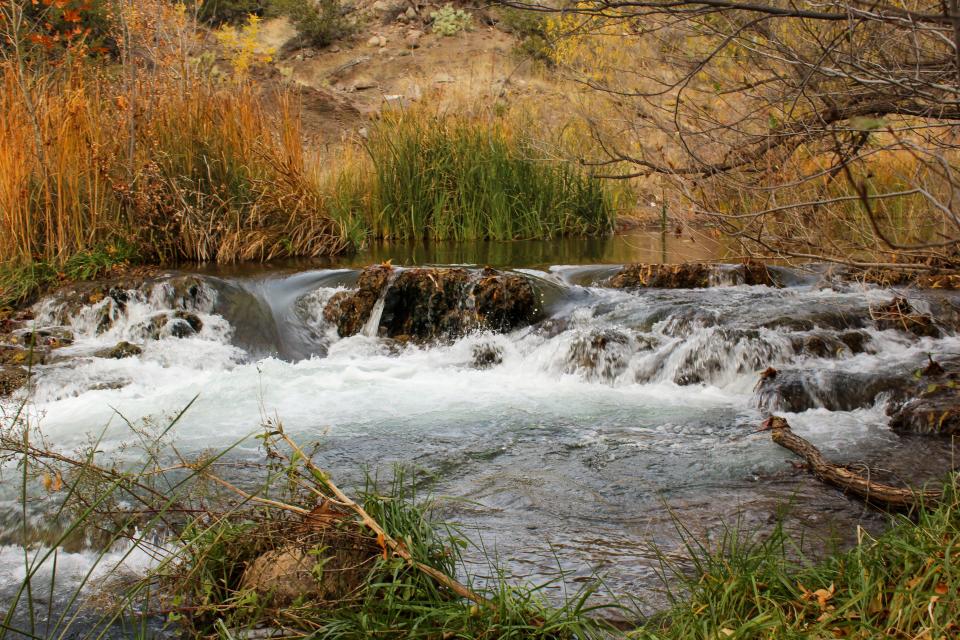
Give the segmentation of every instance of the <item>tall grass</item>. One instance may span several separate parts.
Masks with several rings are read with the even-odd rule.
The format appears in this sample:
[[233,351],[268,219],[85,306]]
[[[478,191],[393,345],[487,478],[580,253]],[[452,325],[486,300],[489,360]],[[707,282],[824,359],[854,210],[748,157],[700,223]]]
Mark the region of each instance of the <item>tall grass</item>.
[[377,205],[370,223],[378,237],[401,239],[422,238],[463,240],[482,239],[504,240],[554,237],[571,234],[600,234],[612,230],[614,213],[610,198],[599,180],[586,175],[568,163],[544,160],[531,141],[502,122],[481,120],[463,116],[429,115],[422,111],[388,114],[372,132],[367,147],[375,168]]
[[[19,87],[16,70],[6,66],[0,105],[6,115],[5,127],[0,128],[0,224],[6,233],[0,235],[0,250],[7,259],[58,261],[118,237],[138,247],[142,258],[154,260],[227,261],[336,253],[346,248],[338,225],[324,213],[323,197],[307,182],[300,156],[300,130],[296,108],[283,96],[277,117],[267,114],[262,96],[249,86],[236,86],[200,79],[187,85],[157,76],[140,90],[138,105],[131,105],[122,95],[113,100],[108,96],[119,87],[87,68],[78,68],[65,76],[56,75],[32,87],[29,102]],[[35,137],[43,141],[42,154],[36,151]]]

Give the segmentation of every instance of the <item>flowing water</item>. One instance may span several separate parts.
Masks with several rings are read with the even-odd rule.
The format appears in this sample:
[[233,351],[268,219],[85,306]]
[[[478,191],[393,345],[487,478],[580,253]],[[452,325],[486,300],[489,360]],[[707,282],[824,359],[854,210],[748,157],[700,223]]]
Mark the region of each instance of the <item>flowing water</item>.
[[[507,265],[530,279],[541,297],[544,321],[509,334],[477,333],[445,344],[401,345],[377,337],[374,329],[343,339],[322,317],[323,304],[336,292],[350,288],[359,276],[356,266],[180,273],[130,292],[123,306],[108,298],[78,310],[51,298],[37,305],[38,326],[68,325],[77,340],[39,368],[30,409],[51,443],[68,451],[105,427],[99,450],[122,458],[130,433],[124,421],[161,420],[199,397],[177,426],[176,445],[185,453],[225,447],[257,431],[264,416],[278,416],[294,438],[321,443],[317,461],[348,486],[361,480],[361,468],[388,471],[394,463],[413,465],[435,478],[431,493],[451,497],[446,514],[461,522],[518,578],[541,580],[563,569],[570,585],[599,572],[613,590],[656,600],[656,563],[648,547],[653,541],[669,552],[680,550],[674,519],[709,539],[727,522],[756,530],[771,526],[780,505],[791,502],[793,525],[824,538],[834,532],[848,540],[858,523],[876,530],[885,520],[785,463],[792,457],[756,430],[766,413],[783,407],[782,397],[754,392],[759,372],[769,366],[801,377],[805,411],[785,414],[794,428],[839,462],[862,462],[913,482],[936,478],[953,464],[949,443],[929,438],[900,436],[889,430],[884,394],[869,394],[867,380],[908,378],[928,354],[960,353],[960,338],[948,332],[936,339],[875,328],[869,306],[890,300],[891,291],[850,284],[826,285],[816,271],[778,270],[784,288],[740,285],[721,274],[711,289],[618,291],[600,286],[618,267],[614,264],[586,264],[606,257],[542,254]],[[22,550],[12,544],[0,548],[0,592],[18,582]],[[93,356],[122,339],[144,345],[141,356],[117,360]],[[938,313],[956,301],[914,292],[907,294],[917,308]],[[257,443],[248,439],[234,454],[258,460]],[[87,554],[80,551],[63,557],[80,575]],[[184,310],[202,320],[200,331],[184,330]],[[136,573],[148,560],[135,554],[126,564]],[[486,263],[482,260],[440,255],[442,261]],[[7,494],[5,507],[13,520],[15,498]],[[480,554],[473,554],[480,574],[486,569]],[[433,255],[403,264],[434,262]]]

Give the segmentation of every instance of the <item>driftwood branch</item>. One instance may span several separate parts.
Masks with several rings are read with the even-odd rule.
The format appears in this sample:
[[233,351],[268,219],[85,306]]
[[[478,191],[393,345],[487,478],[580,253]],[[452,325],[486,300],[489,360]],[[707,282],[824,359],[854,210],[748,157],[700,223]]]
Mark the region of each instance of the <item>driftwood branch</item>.
[[893,510],[907,510],[921,505],[939,502],[944,495],[941,489],[926,489],[920,490],[896,487],[872,481],[844,467],[829,462],[813,444],[794,433],[785,419],[776,415],[767,419],[763,424],[763,430],[770,430],[773,441],[800,456],[806,461],[812,473],[824,482],[840,488],[844,491],[877,506]]

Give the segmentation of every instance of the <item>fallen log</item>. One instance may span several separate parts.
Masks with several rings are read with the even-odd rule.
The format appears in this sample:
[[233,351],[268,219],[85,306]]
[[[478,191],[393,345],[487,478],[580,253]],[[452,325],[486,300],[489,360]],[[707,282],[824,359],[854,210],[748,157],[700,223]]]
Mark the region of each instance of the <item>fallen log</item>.
[[811,472],[821,480],[876,506],[895,511],[908,510],[921,505],[929,505],[940,501],[944,495],[941,489],[927,489],[919,490],[897,487],[872,481],[842,466],[830,463],[812,443],[794,433],[785,419],[778,416],[772,416],[763,423],[761,430],[770,430],[773,441],[803,458],[806,462]]

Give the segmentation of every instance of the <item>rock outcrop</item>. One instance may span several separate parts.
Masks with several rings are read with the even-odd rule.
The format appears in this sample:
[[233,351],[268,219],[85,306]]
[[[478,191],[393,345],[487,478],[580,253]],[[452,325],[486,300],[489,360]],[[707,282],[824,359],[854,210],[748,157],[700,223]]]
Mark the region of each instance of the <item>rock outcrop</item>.
[[487,269],[479,273],[460,268],[423,268],[396,270],[388,266],[375,266],[364,270],[361,274],[355,291],[337,293],[324,308],[324,318],[337,326],[339,335],[344,337],[359,334],[372,322],[370,333],[402,341],[424,341],[455,338],[477,329],[508,331],[532,323],[538,316],[537,296],[529,280],[521,276]]

